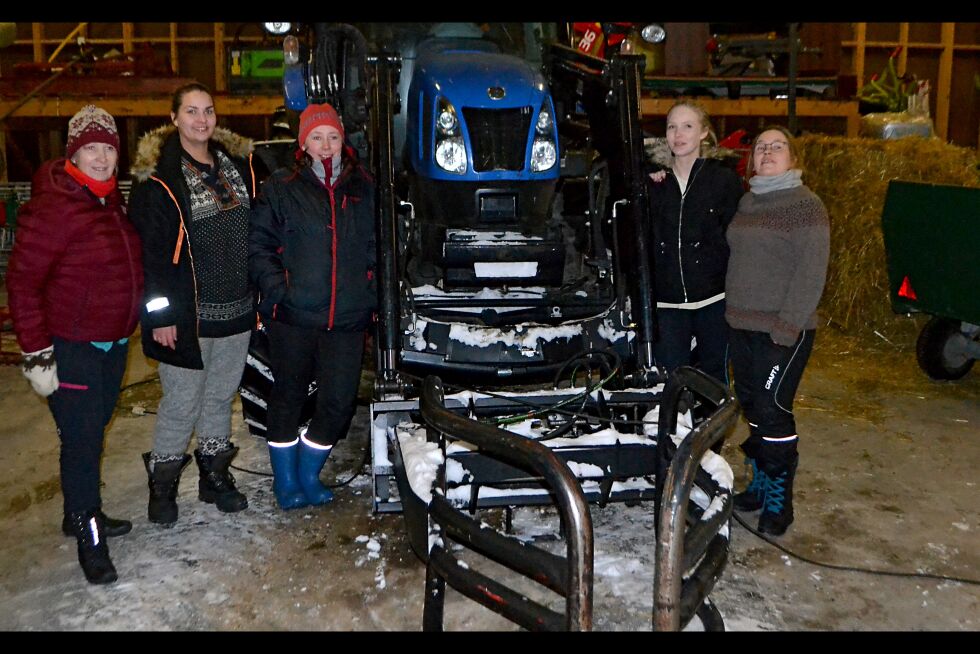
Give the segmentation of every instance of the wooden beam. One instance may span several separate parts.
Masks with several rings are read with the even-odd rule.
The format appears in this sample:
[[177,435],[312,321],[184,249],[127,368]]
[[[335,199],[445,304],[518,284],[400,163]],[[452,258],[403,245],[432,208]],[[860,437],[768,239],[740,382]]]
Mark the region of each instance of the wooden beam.
[[[21,118],[45,118],[58,117],[69,118],[85,105],[94,102],[115,117],[140,116],[154,116],[165,117],[169,115],[171,97],[162,95],[154,98],[144,97],[104,98],[82,97],[35,97],[20,107],[12,117]],[[218,117],[235,115],[242,116],[268,116],[273,114],[275,109],[283,103],[281,95],[257,96],[234,96],[214,94],[215,108]],[[17,104],[20,100],[0,100],[0,115],[4,114]]]
[[953,65],[953,46],[955,39],[955,23],[942,23],[941,32],[941,42],[944,47],[940,55],[938,77],[936,88],[937,95],[935,124],[937,135],[945,141],[948,137],[948,129],[950,110],[950,101]]
[[897,73],[899,77],[904,76],[907,68],[908,51],[909,23],[899,23],[899,45],[903,48],[899,54],[897,64]]
[[226,66],[225,61],[226,57],[226,53],[224,41],[225,28],[224,23],[215,23],[214,28],[214,43],[215,91],[219,93],[229,90],[226,75]]
[[42,43],[44,38],[44,23],[32,23],[32,33],[33,59],[35,63],[42,63],[46,61],[46,58],[44,54],[44,47]]
[[856,45],[853,60],[853,67],[856,78],[857,88],[860,89],[864,86],[866,34],[867,23],[855,23],[855,29]]
[[130,53],[134,52],[134,45],[133,41],[135,32],[133,23],[129,22],[122,23],[123,44],[123,53]]
[[179,74],[179,55],[177,45],[177,36],[178,24],[172,22],[169,24],[170,30],[170,48],[171,70],[175,75]]
[[[765,98],[745,98],[737,100],[699,97],[695,99],[711,117],[735,116],[783,117],[788,115],[788,101]],[[857,136],[860,124],[857,101],[839,101],[796,98],[796,114],[801,117],[834,117],[846,119],[846,136],[852,137]],[[641,98],[640,108],[642,116],[664,116],[679,98]]]

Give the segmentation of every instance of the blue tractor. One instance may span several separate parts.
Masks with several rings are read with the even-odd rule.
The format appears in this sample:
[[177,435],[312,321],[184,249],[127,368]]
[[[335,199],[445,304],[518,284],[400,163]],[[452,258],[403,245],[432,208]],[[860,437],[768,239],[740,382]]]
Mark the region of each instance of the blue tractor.
[[[403,513],[413,549],[430,569],[423,626],[440,629],[445,583],[529,629],[591,629],[592,531],[587,503],[654,501],[658,508],[658,575],[654,627],[676,630],[698,615],[707,628],[722,624],[707,595],[727,559],[731,498],[730,468],[715,452],[738,412],[728,389],[690,368],[667,379],[652,361],[654,322],[649,259],[645,249],[645,185],[637,93],[642,55],[617,55],[606,61],[574,50],[557,25],[395,24],[317,24],[285,36],[284,104],[294,120],[308,103],[330,101],[342,116],[349,141],[369,164],[377,181],[379,313],[373,340],[374,368],[370,447],[375,511]],[[477,511],[530,505],[556,506],[562,517],[566,556],[553,557],[481,525]],[[456,562],[450,541],[480,552],[563,596],[564,610],[546,608]],[[255,435],[264,433],[264,397],[272,380],[261,330],[254,337],[242,390],[246,420]]]

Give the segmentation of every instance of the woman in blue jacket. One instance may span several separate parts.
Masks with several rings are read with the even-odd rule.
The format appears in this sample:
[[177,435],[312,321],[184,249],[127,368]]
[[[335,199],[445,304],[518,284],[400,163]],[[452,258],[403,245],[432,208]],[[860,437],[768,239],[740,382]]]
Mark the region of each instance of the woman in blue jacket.
[[[346,436],[355,411],[365,334],[376,309],[374,183],[344,140],[344,128],[335,109],[328,104],[310,105],[300,116],[296,166],[279,169],[266,181],[252,215],[249,236],[249,271],[260,292],[259,311],[268,332],[274,381],[268,404],[267,435],[274,478],[273,490],[281,509],[329,503],[333,494],[319,480],[319,474],[335,444]],[[316,409],[307,429],[300,434],[300,416],[310,382],[317,380]]]

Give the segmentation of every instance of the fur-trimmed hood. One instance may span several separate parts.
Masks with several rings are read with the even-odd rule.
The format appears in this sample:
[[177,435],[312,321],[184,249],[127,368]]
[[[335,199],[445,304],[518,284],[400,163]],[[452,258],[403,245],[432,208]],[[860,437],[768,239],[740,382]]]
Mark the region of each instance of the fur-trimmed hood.
[[[169,136],[177,131],[175,125],[164,125],[146,133],[140,138],[135,159],[130,169],[130,173],[135,180],[140,182],[145,181],[152,175],[156,174],[159,161],[164,143]],[[253,150],[253,140],[237,134],[226,128],[216,127],[211,139],[224,147],[230,155],[242,158],[247,157]]]
[[[665,137],[644,138],[644,150],[647,160],[668,169],[672,167],[672,155],[666,141]],[[723,160],[730,157],[739,158],[741,155],[737,152],[728,148],[716,146],[709,146],[702,151],[701,158]]]

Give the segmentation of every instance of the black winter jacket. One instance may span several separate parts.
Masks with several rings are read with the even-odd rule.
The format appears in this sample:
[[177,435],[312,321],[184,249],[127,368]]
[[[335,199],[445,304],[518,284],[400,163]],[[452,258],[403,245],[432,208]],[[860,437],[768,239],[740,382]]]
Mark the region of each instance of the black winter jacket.
[[321,181],[310,167],[281,168],[265,181],[253,211],[249,233],[249,268],[251,281],[259,288],[259,311],[264,319],[277,320],[293,325],[345,331],[362,331],[367,327],[377,306],[376,263],[375,187],[369,176],[351,157],[349,148],[345,153],[343,169],[333,188]]
[[699,158],[692,169],[686,191],[682,198],[679,185],[671,170],[660,183],[651,182],[649,194],[655,279],[655,300],[659,303],[682,304],[699,302],[724,292],[729,250],[725,235],[744,190],[742,183],[734,171],[718,159]]
[[[147,133],[140,140],[137,158],[132,168],[134,183],[129,196],[130,216],[142,239],[145,280],[144,306],[141,315],[141,335],[144,354],[148,357],[174,366],[201,370],[203,366],[199,341],[197,274],[189,229],[191,214],[189,191],[181,169],[182,148],[175,128],[168,125]],[[222,152],[233,162],[246,185],[250,199],[255,195],[254,178],[251,166],[251,141],[223,128],[216,128],[209,147]],[[171,325],[177,326],[176,348],[172,350],[153,341],[152,329]],[[249,330],[254,324],[254,313],[229,325],[228,335]],[[146,302],[156,298],[167,298],[169,306],[151,312],[147,311]]]

